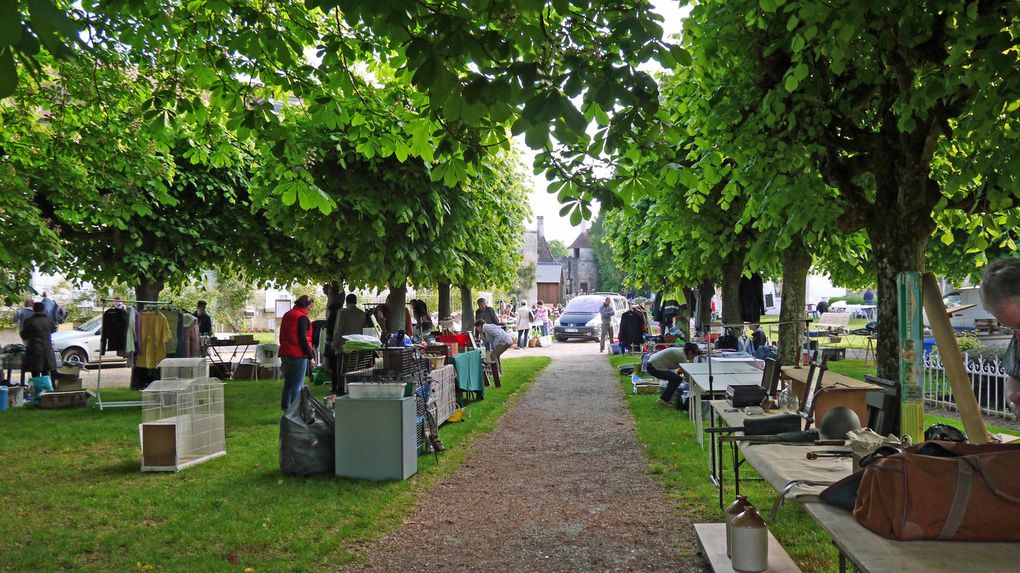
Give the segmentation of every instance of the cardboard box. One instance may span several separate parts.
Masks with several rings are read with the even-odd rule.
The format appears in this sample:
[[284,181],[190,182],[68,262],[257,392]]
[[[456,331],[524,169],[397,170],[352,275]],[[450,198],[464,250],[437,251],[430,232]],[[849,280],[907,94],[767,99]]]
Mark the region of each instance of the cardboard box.
[[46,392],[40,395],[39,399],[41,408],[49,409],[72,408],[86,407],[91,394],[90,392],[82,390],[83,391],[57,392]]
[[449,356],[456,356],[459,352],[459,343],[442,343],[449,348]]

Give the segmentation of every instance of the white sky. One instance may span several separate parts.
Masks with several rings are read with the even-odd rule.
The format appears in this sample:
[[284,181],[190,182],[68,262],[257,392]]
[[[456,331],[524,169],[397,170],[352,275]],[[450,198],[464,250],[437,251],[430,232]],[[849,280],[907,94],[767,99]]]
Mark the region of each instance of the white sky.
[[[545,237],[549,240],[561,240],[568,246],[576,237],[581,229],[571,226],[569,218],[558,216],[561,206],[554,195],[546,192],[547,182],[543,175],[531,175],[534,156],[534,152],[526,146],[521,135],[517,140],[518,147],[524,151],[522,159],[532,182],[532,189],[529,199],[534,218],[527,224],[529,229],[535,229],[535,216],[544,216]],[[651,0],[655,11],[664,17],[663,23],[664,35],[668,37],[680,33],[683,19],[690,10],[690,6],[681,6],[676,0]],[[658,68],[656,63],[642,68],[650,72]],[[598,209],[596,204],[592,216],[597,215]]]

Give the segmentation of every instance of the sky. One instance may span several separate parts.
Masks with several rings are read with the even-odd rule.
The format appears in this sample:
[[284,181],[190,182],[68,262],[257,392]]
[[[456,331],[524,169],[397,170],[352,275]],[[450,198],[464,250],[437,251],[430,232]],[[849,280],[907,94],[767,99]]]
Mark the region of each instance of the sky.
[[[521,135],[517,140],[518,147],[523,151],[522,160],[531,181],[531,191],[529,199],[533,215],[528,224],[528,229],[535,229],[535,216],[543,216],[545,237],[549,240],[560,240],[569,246],[580,232],[580,228],[571,225],[568,218],[558,216],[561,206],[554,195],[546,192],[547,182],[543,174],[532,175],[534,152],[526,146]],[[680,33],[683,18],[689,12],[689,7],[681,7],[676,0],[651,0],[655,11],[664,17],[663,27],[666,37]],[[651,72],[658,70],[657,64],[650,64],[641,69]],[[593,210],[593,217],[598,213],[597,204]]]

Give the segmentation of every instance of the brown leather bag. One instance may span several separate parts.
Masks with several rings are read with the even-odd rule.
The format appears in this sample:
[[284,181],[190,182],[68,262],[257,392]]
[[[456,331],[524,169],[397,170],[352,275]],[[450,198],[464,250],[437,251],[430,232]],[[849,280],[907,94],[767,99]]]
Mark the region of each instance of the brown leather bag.
[[853,512],[859,524],[884,537],[901,540],[1020,541],[1020,445],[998,444],[979,445],[951,442],[927,442],[893,454],[872,459],[864,470]]

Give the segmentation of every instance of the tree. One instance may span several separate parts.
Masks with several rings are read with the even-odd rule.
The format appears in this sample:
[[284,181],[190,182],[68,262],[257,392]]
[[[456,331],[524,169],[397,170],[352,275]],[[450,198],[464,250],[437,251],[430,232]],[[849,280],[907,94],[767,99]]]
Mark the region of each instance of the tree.
[[807,160],[836,194],[831,199],[844,212],[838,223],[844,233],[862,229],[868,234],[879,286],[879,375],[894,378],[897,371],[895,279],[899,272],[923,270],[927,241],[952,210],[965,209],[993,224],[969,237],[969,248],[983,250],[1000,233],[995,214],[1013,207],[1020,190],[1016,182],[1016,119],[1006,111],[1019,99],[1016,4],[1004,2],[930,4],[910,2],[875,4],[852,2],[823,4],[807,0],[782,4],[770,2],[705,3],[693,9],[683,38],[693,58],[696,72],[715,84],[726,78],[714,97],[719,102],[740,100],[741,114],[724,117],[738,106],[717,106],[712,121],[738,126],[745,156],[763,156],[780,152],[795,165]]
[[548,242],[550,252],[553,257],[559,257],[564,258],[569,257],[569,252],[565,244],[560,240],[553,240]]
[[[591,227],[590,237],[594,256],[598,270],[598,283],[602,290],[617,292],[624,289],[625,275],[622,270],[617,267],[613,254],[612,247],[606,236],[605,225],[605,215],[601,210]],[[638,285],[634,288],[639,288],[646,285]]]
[[519,300],[525,299],[535,282],[537,275],[537,269],[535,263],[526,263],[518,267],[517,272],[517,276],[512,293]]
[[[23,87],[23,97],[0,107],[4,121],[3,140],[6,162],[20,175],[26,198],[61,239],[60,247],[40,261],[78,281],[91,281],[99,286],[120,282],[135,285],[138,300],[156,300],[165,285],[183,282],[209,268],[229,265],[235,258],[235,237],[247,231],[258,232],[262,223],[253,219],[247,191],[247,172],[240,166],[251,160],[249,152],[212,120],[198,131],[182,128],[167,146],[137,137],[137,127],[143,120],[143,105],[152,85],[136,81],[130,70],[111,66],[96,70],[68,60],[48,69],[46,82]],[[96,90],[110,94],[103,107],[94,107]],[[214,154],[204,163],[196,163],[196,155],[211,150]]]

